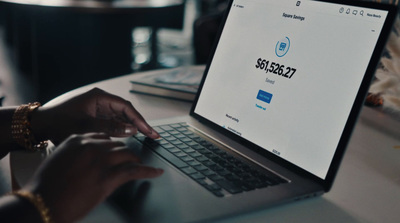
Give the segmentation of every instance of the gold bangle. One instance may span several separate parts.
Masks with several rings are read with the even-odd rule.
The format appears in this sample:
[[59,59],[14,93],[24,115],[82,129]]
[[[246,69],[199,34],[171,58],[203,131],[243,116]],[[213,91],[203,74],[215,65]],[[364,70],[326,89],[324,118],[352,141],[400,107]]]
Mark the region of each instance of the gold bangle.
[[36,195],[28,191],[20,190],[19,191],[15,191],[11,193],[26,199],[32,203],[38,211],[39,212],[44,223],[53,223],[52,219],[51,218],[49,209],[46,206],[42,198],[39,194],[36,194]]
[[26,105],[22,105],[17,108],[14,113],[12,118],[11,129],[12,136],[16,143],[20,145],[29,150],[35,151],[40,150],[46,148],[48,144],[47,141],[38,142],[35,138],[33,134],[30,121],[31,121],[31,113],[41,106],[41,104],[37,102],[34,103],[30,103]]

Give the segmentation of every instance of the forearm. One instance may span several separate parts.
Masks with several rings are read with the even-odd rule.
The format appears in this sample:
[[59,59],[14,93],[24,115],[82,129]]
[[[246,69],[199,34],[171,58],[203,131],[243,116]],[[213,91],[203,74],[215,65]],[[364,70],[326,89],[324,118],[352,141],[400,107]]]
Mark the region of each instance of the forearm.
[[6,155],[10,151],[18,148],[17,144],[14,142],[11,133],[11,129],[12,117],[16,108],[17,107],[10,107],[6,108],[2,108],[0,111],[0,159]]
[[63,128],[63,126],[57,126],[55,123],[55,118],[53,113],[50,108],[46,107],[40,107],[34,111],[31,115],[31,126],[34,136],[37,141],[52,140],[51,136],[53,131],[57,131],[58,129],[56,128]]
[[25,199],[14,195],[9,195],[0,197],[0,222],[18,222],[41,223],[43,222],[39,213],[32,203]]

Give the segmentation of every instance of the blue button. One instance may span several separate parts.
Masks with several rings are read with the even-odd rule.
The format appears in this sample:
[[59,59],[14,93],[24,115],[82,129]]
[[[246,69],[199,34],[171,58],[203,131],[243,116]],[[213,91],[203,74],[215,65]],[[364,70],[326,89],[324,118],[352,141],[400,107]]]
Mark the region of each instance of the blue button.
[[269,104],[271,101],[273,95],[270,93],[260,90],[259,91],[257,97],[257,99],[267,103]]

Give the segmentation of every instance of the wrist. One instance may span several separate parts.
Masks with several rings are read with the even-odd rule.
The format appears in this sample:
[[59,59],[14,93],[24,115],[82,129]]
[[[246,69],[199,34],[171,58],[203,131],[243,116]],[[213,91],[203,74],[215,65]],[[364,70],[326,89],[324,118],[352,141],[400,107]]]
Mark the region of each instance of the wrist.
[[32,132],[37,141],[42,141],[47,140],[49,139],[49,135],[47,132],[48,127],[48,123],[52,123],[48,114],[47,113],[47,109],[43,107],[40,107],[36,109],[36,110],[32,112],[31,117],[31,124]]
[[[0,219],[4,220],[4,219],[8,220],[5,222],[20,222],[43,223],[42,219],[39,212],[37,210],[29,201],[19,196],[11,194],[7,194],[0,198]],[[21,214],[21,210],[23,210],[23,214]]]
[[34,194],[26,190],[18,190],[20,191],[16,191],[12,192],[12,194],[18,197],[22,198],[27,201],[36,209],[37,213],[39,213],[40,217],[44,223],[53,223],[52,217],[51,217],[49,208],[48,208],[40,194]]
[[19,106],[15,111],[12,118],[11,129],[12,137],[15,142],[21,146],[27,149],[32,151],[41,149],[46,148],[48,142],[38,140],[35,136],[35,131],[32,126],[32,116],[41,105],[37,102],[31,103],[24,105]]

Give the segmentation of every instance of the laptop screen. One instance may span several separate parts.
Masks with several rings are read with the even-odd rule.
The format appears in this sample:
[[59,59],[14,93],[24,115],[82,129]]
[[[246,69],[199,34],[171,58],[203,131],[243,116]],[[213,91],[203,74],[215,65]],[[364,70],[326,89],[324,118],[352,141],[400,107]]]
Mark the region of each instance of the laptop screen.
[[234,0],[231,7],[201,91],[194,109],[194,113],[224,128],[270,152],[290,162],[320,178],[325,179],[357,94],[387,16],[387,11],[325,2],[300,0]]

